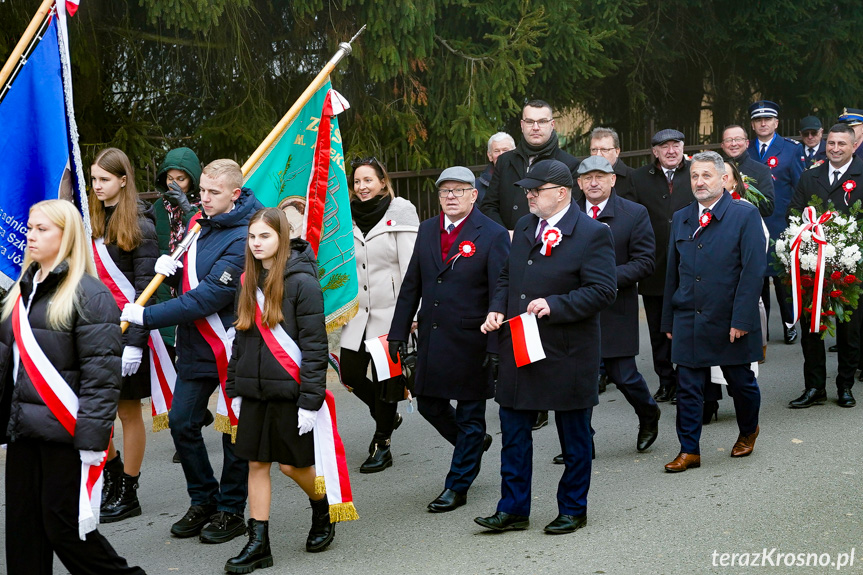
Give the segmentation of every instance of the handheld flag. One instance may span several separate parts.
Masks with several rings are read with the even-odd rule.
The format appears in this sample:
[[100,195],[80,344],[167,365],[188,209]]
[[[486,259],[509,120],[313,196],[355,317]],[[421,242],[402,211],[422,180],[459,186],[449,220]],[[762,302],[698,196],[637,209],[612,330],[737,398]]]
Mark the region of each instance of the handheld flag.
[[524,313],[509,321],[512,337],[513,349],[515,357],[516,366],[521,367],[546,358],[538,329],[537,320],[535,314]]
[[365,344],[368,351],[372,357],[375,372],[379,381],[392,378],[402,374],[401,356],[397,362],[393,362],[388,351],[388,346],[387,333],[377,338],[365,340]]

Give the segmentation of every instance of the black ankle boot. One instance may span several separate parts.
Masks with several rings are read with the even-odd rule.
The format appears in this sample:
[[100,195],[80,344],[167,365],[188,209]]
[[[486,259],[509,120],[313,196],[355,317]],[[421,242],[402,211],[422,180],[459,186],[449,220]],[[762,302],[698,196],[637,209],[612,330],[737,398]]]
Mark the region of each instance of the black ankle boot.
[[116,496],[121,477],[124,471],[124,468],[120,453],[118,450],[116,457],[107,462],[103,470],[103,478],[102,495],[100,507],[101,511],[100,513],[104,513],[105,508],[109,505]]
[[140,475],[133,477],[126,474],[122,473],[117,485],[115,497],[106,505],[101,507],[100,514],[100,523],[110,523],[117,522],[130,517],[140,516],[142,512],[137,495],[138,482]]
[[359,471],[362,473],[374,473],[382,471],[392,466],[393,462],[390,447],[390,439],[375,441],[374,450],[367,459],[361,466]]
[[316,501],[310,499],[312,510],[312,525],[306,543],[306,550],[309,552],[319,552],[324,550],[332,541],[334,537],[334,524],[330,522],[329,504],[326,496],[321,499]]
[[271,552],[268,531],[268,521],[262,521],[251,518],[248,521],[248,529],[249,539],[239,555],[228,560],[225,565],[225,572],[230,573],[250,573],[258,568],[265,568],[273,566],[273,558]]

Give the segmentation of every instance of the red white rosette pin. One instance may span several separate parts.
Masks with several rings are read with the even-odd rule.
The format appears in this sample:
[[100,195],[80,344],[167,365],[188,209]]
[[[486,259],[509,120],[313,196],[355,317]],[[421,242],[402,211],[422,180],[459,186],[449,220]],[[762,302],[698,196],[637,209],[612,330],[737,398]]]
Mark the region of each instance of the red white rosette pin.
[[770,157],[769,157],[767,162],[767,166],[771,168],[771,169],[777,167],[779,162],[777,157],[776,156],[772,156]]
[[542,243],[541,254],[545,256],[551,256],[551,249],[559,245],[562,239],[562,232],[557,228],[553,226],[549,226],[544,232],[542,236]]
[[463,257],[467,258],[471,257],[475,254],[477,250],[476,246],[473,242],[469,241],[462,241],[458,247],[458,251],[450,259],[447,264],[451,261],[453,265],[453,270],[455,262],[459,257]]
[[852,180],[847,180],[841,185],[845,193],[844,196],[845,205],[849,205],[850,196],[854,189],[856,189],[856,182]]
[[696,230],[695,235],[701,232],[712,220],[712,213],[709,211],[704,211],[698,219],[699,223],[699,228]]

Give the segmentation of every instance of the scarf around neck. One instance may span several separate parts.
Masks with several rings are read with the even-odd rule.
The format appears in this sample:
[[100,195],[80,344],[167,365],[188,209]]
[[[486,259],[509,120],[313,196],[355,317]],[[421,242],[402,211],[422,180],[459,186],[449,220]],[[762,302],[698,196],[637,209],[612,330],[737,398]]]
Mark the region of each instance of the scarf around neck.
[[384,193],[364,202],[355,197],[350,203],[354,222],[361,231],[364,237],[383,218],[390,204],[392,199],[389,194]]

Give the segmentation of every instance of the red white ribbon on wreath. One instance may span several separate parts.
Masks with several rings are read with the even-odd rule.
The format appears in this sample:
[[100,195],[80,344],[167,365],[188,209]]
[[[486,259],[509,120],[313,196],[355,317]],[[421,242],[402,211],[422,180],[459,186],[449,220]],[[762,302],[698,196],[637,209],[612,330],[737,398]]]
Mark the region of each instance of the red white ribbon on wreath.
[[562,232],[557,227],[551,226],[544,231],[542,238],[542,243],[541,254],[545,256],[551,256],[551,249],[559,245],[562,239]]
[[825,271],[825,257],[824,248],[827,242],[823,227],[836,213],[828,211],[819,217],[814,207],[808,205],[803,212],[803,227],[791,243],[791,254],[792,260],[791,271],[793,314],[792,322],[796,322],[800,318],[802,310],[802,297],[800,263],[800,250],[803,239],[803,233],[809,231],[812,238],[818,245],[811,311],[810,333],[820,333],[821,313],[820,314],[823,298],[823,287]]
[[452,256],[446,263],[446,265],[452,262],[453,270],[455,262],[459,257],[463,257],[467,258],[471,257],[475,254],[477,250],[476,246],[473,242],[469,241],[463,241],[459,244],[457,253]]

